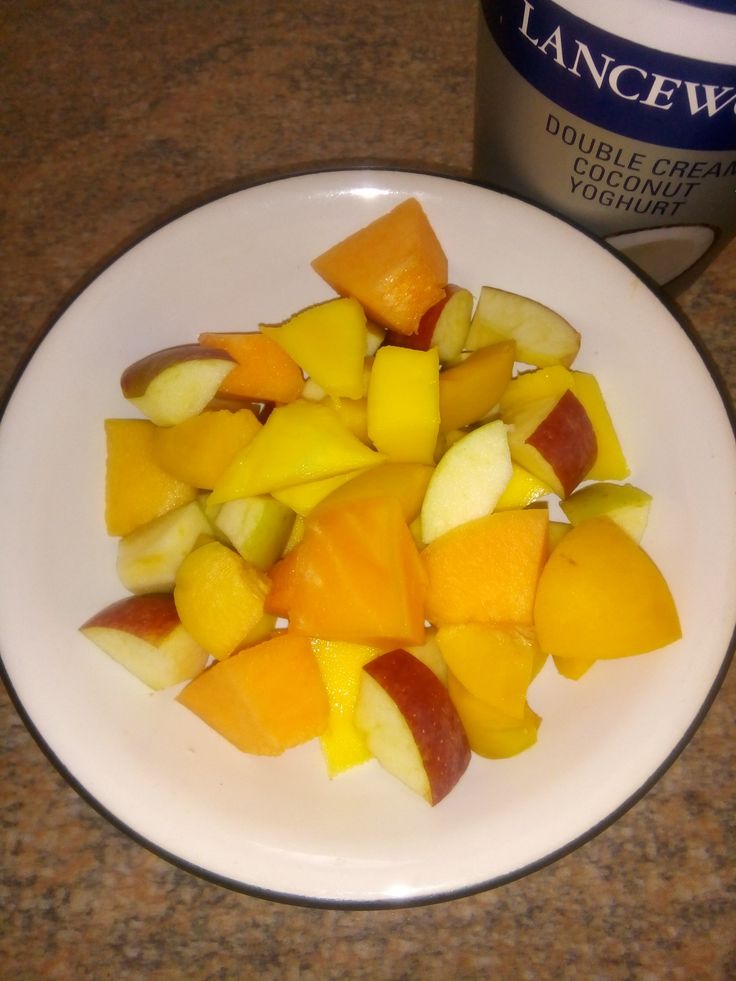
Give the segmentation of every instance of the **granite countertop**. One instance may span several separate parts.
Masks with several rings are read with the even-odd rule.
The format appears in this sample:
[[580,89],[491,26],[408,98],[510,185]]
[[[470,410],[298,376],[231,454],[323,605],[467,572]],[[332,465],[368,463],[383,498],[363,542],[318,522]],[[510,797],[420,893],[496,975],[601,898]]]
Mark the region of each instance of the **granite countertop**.
[[[363,0],[362,4],[322,0],[276,3],[271,0],[152,0],[147,2],[7,0],[3,6],[3,160],[0,174],[3,217],[0,389],[9,386],[18,364],[64,302],[96,269],[172,211],[265,176],[353,162],[382,163],[459,175],[470,174],[476,15],[475,0]],[[0,697],[0,850],[0,978],[486,978],[724,978],[736,976],[734,740],[736,676],[732,670],[696,736],[653,789],[614,825],[562,860],[520,880],[479,895],[407,910],[325,910],[293,907],[243,895],[193,877],[149,852],[99,816],[58,774],[27,732],[3,688]],[[679,300],[734,395],[736,391],[736,249],[735,242]]]

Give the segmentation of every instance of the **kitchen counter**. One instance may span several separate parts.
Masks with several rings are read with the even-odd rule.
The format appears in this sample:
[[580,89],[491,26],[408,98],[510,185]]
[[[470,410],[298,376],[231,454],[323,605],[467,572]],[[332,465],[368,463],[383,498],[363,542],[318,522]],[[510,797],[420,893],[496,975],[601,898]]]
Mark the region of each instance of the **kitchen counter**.
[[[9,388],[18,366],[61,307],[111,257],[170,214],[268,175],[366,162],[465,176],[470,175],[476,10],[474,0],[364,0],[360,3],[202,0],[144,0],[53,3],[48,0],[7,0],[3,6],[2,207],[0,390]],[[734,740],[736,676],[732,670],[694,739],[650,792],[611,827],[552,866],[486,893],[418,908],[375,911],[306,909],[249,897],[196,878],[149,852],[98,815],[57,773],[24,727],[4,688],[0,697],[0,849],[0,978],[259,978],[263,979],[388,978],[640,978],[725,979],[736,975]],[[734,242],[679,300],[734,397],[736,390],[736,248]]]

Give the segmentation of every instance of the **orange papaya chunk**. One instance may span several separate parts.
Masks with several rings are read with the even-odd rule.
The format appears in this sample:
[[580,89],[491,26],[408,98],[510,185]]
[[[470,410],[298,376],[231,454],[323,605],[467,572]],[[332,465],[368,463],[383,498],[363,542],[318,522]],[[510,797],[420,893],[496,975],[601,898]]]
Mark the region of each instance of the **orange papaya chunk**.
[[321,735],[328,723],[329,705],[319,669],[308,639],[282,632],[252,647],[246,648],[207,669],[179,693],[176,699],[244,752],[262,755],[279,755],[285,750]]
[[420,643],[424,636],[424,605],[425,577],[414,540],[403,517],[400,504],[393,498],[374,497],[354,500],[317,511],[307,519],[304,538],[294,551],[294,576],[286,590],[290,600],[289,614],[291,630],[318,638],[367,644],[398,646],[409,643]]
[[417,331],[422,315],[432,306],[444,298],[448,275],[447,258],[421,205],[415,198],[409,198],[385,214],[335,245],[313,260],[312,267],[340,295],[354,297],[362,304],[370,320],[402,334],[412,334]]
[[305,384],[301,369],[290,355],[272,339],[258,332],[204,333],[199,335],[199,343],[203,346],[222,349],[235,358],[237,365],[230,372],[219,388],[218,395],[224,397],[229,396],[258,401],[266,401],[281,404],[290,402],[300,396]]
[[421,558],[428,577],[426,605],[427,619],[436,625],[475,623],[509,623],[528,625],[533,624],[534,602],[538,580],[547,554],[549,512],[544,508],[496,512],[465,523],[438,537],[422,551]]

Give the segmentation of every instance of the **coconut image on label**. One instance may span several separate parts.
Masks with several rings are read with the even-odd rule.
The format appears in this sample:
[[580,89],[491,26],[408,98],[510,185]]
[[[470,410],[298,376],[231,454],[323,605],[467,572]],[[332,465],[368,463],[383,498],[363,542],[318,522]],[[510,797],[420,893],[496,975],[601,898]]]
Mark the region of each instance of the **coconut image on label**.
[[622,232],[606,236],[605,241],[631,260],[660,285],[665,285],[684,273],[699,261],[712,246],[716,237],[715,230],[706,225],[669,225]]

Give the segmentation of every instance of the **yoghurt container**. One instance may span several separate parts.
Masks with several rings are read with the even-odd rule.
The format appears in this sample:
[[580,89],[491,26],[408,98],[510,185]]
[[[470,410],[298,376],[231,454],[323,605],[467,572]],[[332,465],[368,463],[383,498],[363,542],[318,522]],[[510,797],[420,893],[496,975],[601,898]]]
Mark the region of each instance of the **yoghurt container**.
[[524,196],[568,218],[607,241],[673,294],[689,285],[736,233],[736,2],[730,0],[540,0],[481,0],[477,59],[474,177]]

